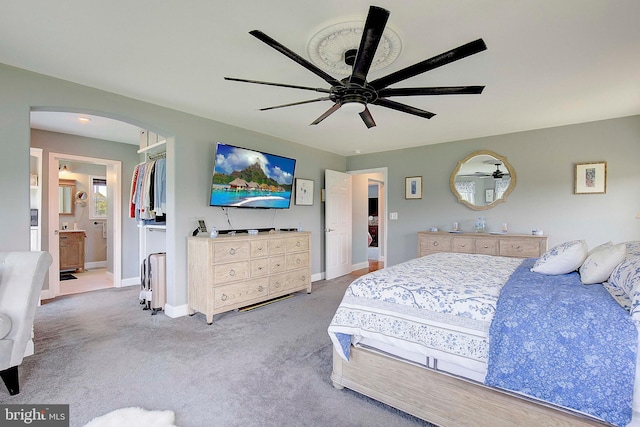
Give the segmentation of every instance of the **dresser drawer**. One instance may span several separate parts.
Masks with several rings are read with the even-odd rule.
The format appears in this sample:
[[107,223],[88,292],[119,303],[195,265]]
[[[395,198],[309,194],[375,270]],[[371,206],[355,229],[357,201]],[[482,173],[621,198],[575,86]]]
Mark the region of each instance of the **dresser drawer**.
[[540,244],[537,240],[517,239],[501,239],[499,243],[499,255],[504,256],[525,258],[534,257],[540,257]]
[[452,247],[453,245],[452,251],[458,253],[475,253],[475,240],[471,237],[453,237]]
[[281,273],[286,271],[285,255],[270,257],[269,262],[270,273]]
[[434,235],[422,234],[419,236],[420,240],[420,253],[439,252],[452,252],[452,237],[448,236]]
[[284,238],[273,238],[269,240],[269,254],[272,255],[284,254],[285,253],[285,249],[286,247]]
[[268,256],[268,239],[260,239],[258,240],[250,240],[250,254],[251,258],[263,257]]
[[475,253],[479,254],[490,255],[498,255],[498,248],[499,246],[498,239],[486,238],[481,239],[477,239],[475,242]]
[[270,277],[269,288],[270,294],[278,294],[289,291],[297,290],[303,288],[308,287],[310,278],[307,270],[299,270],[277,275]]
[[253,301],[262,299],[269,294],[269,278],[253,280],[218,287],[214,289],[214,308],[218,309],[231,306],[239,307],[247,305]]
[[286,248],[287,252],[308,251],[309,249],[309,237],[305,235],[301,236],[293,237],[288,237],[286,240]]
[[250,262],[250,267],[251,273],[250,275],[252,278],[265,276],[269,274],[269,258],[259,258],[257,259],[252,259]]
[[218,284],[226,283],[239,280],[247,279],[249,276],[249,261],[242,261],[231,263],[221,264],[213,266],[213,283],[217,285]]
[[309,265],[309,252],[302,252],[300,253],[286,254],[286,270],[292,270],[302,268],[307,268]]
[[215,242],[213,252],[213,262],[216,263],[239,260],[245,260],[249,258],[250,248],[249,241],[234,241],[230,242]]

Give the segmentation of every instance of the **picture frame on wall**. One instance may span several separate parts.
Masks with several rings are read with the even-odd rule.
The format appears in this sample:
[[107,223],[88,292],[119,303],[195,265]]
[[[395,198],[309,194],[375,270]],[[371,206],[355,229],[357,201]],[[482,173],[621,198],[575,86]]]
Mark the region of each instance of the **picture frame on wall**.
[[494,201],[494,190],[492,189],[489,189],[485,190],[485,202],[488,203],[493,203]]
[[313,205],[314,181],[309,179],[295,178],[295,205],[304,205],[309,206]]
[[413,177],[405,177],[405,199],[422,199],[422,176],[415,176]]
[[575,167],[574,194],[606,194],[607,165],[606,161],[600,161],[599,162],[577,163],[576,162]]

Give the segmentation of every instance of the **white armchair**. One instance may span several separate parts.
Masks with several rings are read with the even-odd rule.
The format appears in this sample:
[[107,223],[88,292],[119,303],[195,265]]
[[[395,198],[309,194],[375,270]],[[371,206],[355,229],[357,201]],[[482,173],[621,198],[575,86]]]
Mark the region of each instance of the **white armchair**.
[[22,362],[26,349],[31,337],[35,313],[46,274],[48,269],[52,262],[52,257],[48,252],[22,251],[13,251],[9,252],[0,252],[0,375],[11,396],[19,393],[18,367]]

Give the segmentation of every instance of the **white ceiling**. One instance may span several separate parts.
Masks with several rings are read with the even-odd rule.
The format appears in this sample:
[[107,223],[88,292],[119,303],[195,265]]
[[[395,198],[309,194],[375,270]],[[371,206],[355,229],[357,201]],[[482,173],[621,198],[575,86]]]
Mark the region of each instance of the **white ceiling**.
[[391,12],[388,24],[402,40],[402,50],[396,60],[384,70],[368,73],[372,80],[482,37],[488,50],[394,85],[392,87],[486,85],[483,95],[410,97],[397,100],[438,114],[430,120],[370,105],[377,127],[368,130],[357,115],[337,112],[315,127],[308,125],[332,105],[327,101],[261,112],[259,108],[316,98],[322,95],[309,91],[225,81],[224,76],[325,88],[326,82],[247,33],[257,28],[307,59],[307,42],[320,30],[336,23],[365,19],[370,3],[359,0],[329,0],[310,2],[295,0],[240,0],[232,2],[196,0],[186,2],[70,0],[3,0],[0,6],[0,62],[201,116],[343,155],[373,152],[640,114],[640,0],[381,0],[375,3]]

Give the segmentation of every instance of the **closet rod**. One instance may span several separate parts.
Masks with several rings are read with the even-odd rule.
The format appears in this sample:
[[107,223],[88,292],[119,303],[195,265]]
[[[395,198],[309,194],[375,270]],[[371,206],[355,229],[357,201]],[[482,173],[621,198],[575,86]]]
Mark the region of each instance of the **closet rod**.
[[155,154],[151,155],[148,155],[148,159],[151,160],[155,160],[163,158],[166,158],[166,152],[163,152]]

